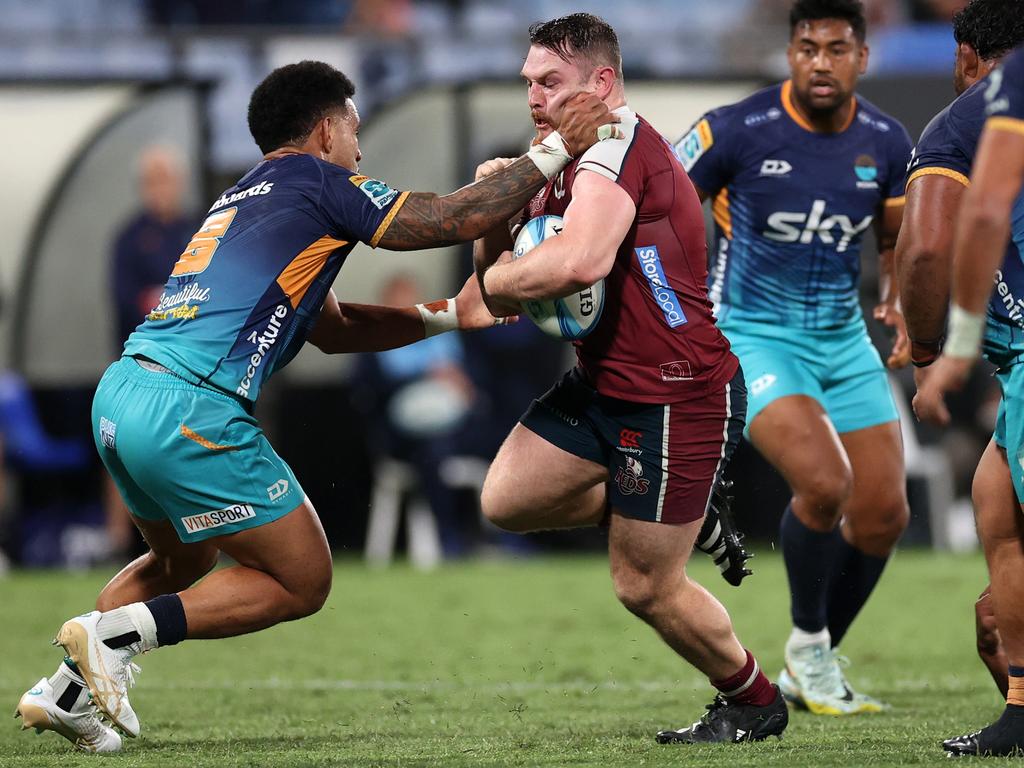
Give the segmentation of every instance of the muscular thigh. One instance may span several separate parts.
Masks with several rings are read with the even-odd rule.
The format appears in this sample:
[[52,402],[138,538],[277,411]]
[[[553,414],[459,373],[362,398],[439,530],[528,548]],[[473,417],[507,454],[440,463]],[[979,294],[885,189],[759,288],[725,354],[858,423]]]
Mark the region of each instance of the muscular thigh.
[[853,508],[880,509],[905,499],[905,472],[901,431],[898,421],[889,422],[841,434],[840,438],[849,459],[853,474],[853,489],[849,506]]
[[608,480],[608,470],[604,465],[581,457],[559,447],[522,424],[517,424],[502,445],[489,470],[485,485],[485,494],[518,511],[529,512],[549,510],[565,506],[591,488]]

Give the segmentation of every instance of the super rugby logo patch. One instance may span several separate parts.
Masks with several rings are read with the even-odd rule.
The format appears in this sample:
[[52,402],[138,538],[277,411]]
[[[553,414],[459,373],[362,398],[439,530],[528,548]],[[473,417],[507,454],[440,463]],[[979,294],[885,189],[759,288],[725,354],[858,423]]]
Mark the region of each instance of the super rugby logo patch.
[[389,187],[386,183],[366,176],[355,175],[348,178],[359,190],[363,192],[378,209],[382,209],[392,202],[399,194],[399,192]]
[[224,509],[202,513],[182,518],[182,522],[189,533],[195,533],[236,523],[256,517],[256,513],[251,505],[236,504]]

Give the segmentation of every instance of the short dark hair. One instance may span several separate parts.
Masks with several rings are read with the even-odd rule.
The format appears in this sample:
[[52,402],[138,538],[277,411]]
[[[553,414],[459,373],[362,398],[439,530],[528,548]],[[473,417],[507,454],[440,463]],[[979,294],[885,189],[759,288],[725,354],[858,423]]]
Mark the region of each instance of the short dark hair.
[[861,0],[795,0],[790,12],[790,30],[791,36],[796,30],[797,26],[803,22],[826,19],[838,19],[849,22],[857,39],[862,42],[866,39],[867,27],[863,5]]
[[982,60],[989,60],[1003,56],[1024,42],[1024,14],[1022,10],[1020,0],[972,0],[966,7],[953,17],[953,32],[956,43],[970,45]]
[[530,43],[549,49],[568,62],[573,54],[580,54],[597,64],[612,66],[615,70],[617,77],[622,78],[621,53],[617,36],[613,28],[600,17],[587,13],[575,13],[548,21],[534,23],[529,28]]
[[248,106],[248,123],[250,131],[261,151],[268,153],[290,143],[302,142],[308,137],[318,122],[333,111],[346,109],[346,102],[355,94],[355,86],[345,74],[326,63],[309,60],[276,68],[254,90]]

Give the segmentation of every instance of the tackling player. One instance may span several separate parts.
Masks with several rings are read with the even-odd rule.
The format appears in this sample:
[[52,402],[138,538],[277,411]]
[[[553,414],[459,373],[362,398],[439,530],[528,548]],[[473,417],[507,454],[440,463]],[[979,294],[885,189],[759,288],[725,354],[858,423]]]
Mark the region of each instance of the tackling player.
[[[986,117],[985,93],[989,83],[983,81],[1009,51],[1024,41],[1024,21],[1019,0],[974,0],[952,20],[957,47],[954,84],[958,97],[929,123],[916,147],[907,184],[905,214],[896,250],[901,298],[911,344],[916,380],[923,381],[927,367],[938,357],[945,329],[956,215],[969,184],[969,176]],[[1004,438],[998,433],[977,466],[972,493],[978,520],[1016,514],[1017,502],[1005,456],[999,448]],[[998,295],[989,302],[985,355],[999,366],[1012,356],[1009,344],[1014,334],[1024,331],[1024,317]],[[1004,695],[1007,689],[1006,659],[1001,649],[992,614],[990,592],[987,588],[975,603],[978,653]],[[1023,270],[1015,243],[1008,243],[1002,271],[1014,283]]]
[[[428,248],[474,239],[516,212],[577,153],[594,143],[601,125],[617,121],[597,98],[566,93],[559,111],[562,133],[489,178],[447,195],[399,191],[359,173],[358,115],[349,78],[326,64],[308,61],[276,69],[253,92],[248,115],[250,129],[265,158],[219,198],[172,271],[160,301],[126,343],[123,357],[105,372],[92,403],[95,444],[152,551],[126,566],[99,594],[95,611],[66,621],[56,636],[71,660],[23,696],[18,709],[26,724],[54,730],[88,751],[117,751],[121,738],[89,712],[86,695],[125,735],[136,736],[141,726],[127,696],[135,654],[184,640],[236,636],[315,613],[324,603],[332,582],[331,554],[316,512],[289,467],[272,449],[252,413],[261,388],[271,374],[288,363],[307,340],[327,353],[382,350],[410,343],[444,330],[492,325],[473,278],[456,300],[405,309],[339,304],[330,287],[356,242],[398,250]],[[211,573],[221,551],[238,564]]]
[[595,93],[620,117],[624,137],[585,152],[531,201],[524,216],[564,215],[564,229],[515,262],[510,261],[508,228],[498,228],[476,246],[475,258],[486,298],[499,313],[525,300],[563,297],[605,279],[605,308],[596,328],[577,344],[578,365],[530,408],[504,442],[488,472],[482,495],[483,512],[498,527],[517,532],[608,523],[610,566],[616,594],[625,607],[653,627],[674,651],[707,675],[720,693],[703,717],[688,728],[658,733],[658,742],[728,742],[758,740],[782,733],[789,719],[785,701],[737,639],[724,606],[686,574],[685,567],[704,518],[716,480],[740,436],[745,408],[745,389],[737,360],[714,323],[706,296],[706,249],[700,202],[667,141],[626,105],[618,40],[611,27],[595,16],[578,13],[530,27],[530,49],[522,70],[532,117],[541,137],[558,121],[563,94],[579,89]]
[[[987,119],[979,145],[968,189],[959,210],[955,236],[949,331],[941,356],[920,387],[914,407],[921,418],[945,423],[950,418],[943,402],[943,393],[962,385],[984,344],[986,356],[1001,352],[997,375],[1003,394],[994,441],[1001,451],[990,446],[984,458],[991,467],[1000,460],[1003,476],[1010,475],[1018,505],[995,504],[979,508],[978,527],[990,575],[992,607],[1008,664],[1008,690],[1005,709],[1000,718],[980,731],[944,741],[943,748],[952,755],[1006,756],[1024,752],[1024,603],[1024,543],[1019,506],[1024,503],[1024,369],[1020,362],[1024,349],[1024,336],[1017,326],[997,320],[1004,310],[1019,309],[1018,301],[1024,297],[1024,272],[1019,255],[1024,245],[1024,49],[1020,47],[989,77],[984,89]],[[1018,252],[1011,272],[1005,246],[1011,235]],[[996,281],[996,313],[992,309],[993,275]]]
[[904,179],[911,146],[909,136],[899,123],[854,93],[868,62],[864,13],[859,0],[797,0],[790,11],[789,80],[704,116],[675,147],[702,199],[712,198],[717,244],[709,287],[719,324],[740,359],[750,390],[747,418],[749,439],[791,486],[793,498],[782,519],[780,537],[789,580],[793,629],[785,648],[786,666],[778,681],[787,698],[817,714],[841,715],[881,710],[881,703],[850,690],[834,652],[876,585],[908,519],[900,428],[885,369],[867,334],[857,299],[861,244],[867,230],[874,228],[881,256],[882,291],[874,317],[897,329],[897,340],[887,363],[894,368],[906,364],[907,346],[892,279],[892,252],[902,215]]

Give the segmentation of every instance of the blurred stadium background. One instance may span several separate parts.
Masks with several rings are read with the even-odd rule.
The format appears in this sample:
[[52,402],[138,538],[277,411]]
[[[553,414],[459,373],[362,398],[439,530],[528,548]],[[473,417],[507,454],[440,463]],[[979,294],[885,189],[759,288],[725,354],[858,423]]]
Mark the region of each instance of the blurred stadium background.
[[[785,75],[786,0],[649,0],[638,2],[535,0],[305,0],[301,2],[190,0],[0,0],[0,139],[5,147],[0,262],[0,422],[5,455],[0,547],[15,565],[80,567],[125,559],[140,542],[128,539],[89,441],[88,411],[93,386],[120,346],[115,241],[144,206],[140,159],[155,147],[182,162],[181,217],[197,224],[210,201],[260,158],[246,128],[246,104],[252,88],[275,66],[305,58],[325,59],[354,77],[362,119],[363,170],[400,188],[448,191],[468,182],[477,163],[493,155],[519,154],[532,133],[517,72],[525,52],[527,23],[583,9],[605,16],[620,33],[631,105],[671,139],[678,138],[705,109],[728,102]],[[524,323],[404,356],[342,359],[305,352],[268,387],[258,411],[273,443],[292,465],[314,502],[337,552],[388,559],[394,540],[427,567],[441,558],[503,551],[602,548],[601,536],[587,532],[510,541],[480,526],[474,500],[486,461],[517,416],[567,362],[570,352]],[[954,45],[948,21],[965,0],[868,0],[872,60],[860,91],[904,122],[914,137],[951,96]],[[913,520],[903,544],[966,549],[976,545],[968,499],[970,475],[992,428],[996,394],[990,377],[981,372],[954,404],[956,427],[940,434],[904,419]],[[394,254],[358,248],[335,286],[342,299],[365,301],[416,294],[414,301],[451,295],[469,270],[469,255],[459,247],[432,253]],[[785,485],[746,447],[733,462],[739,522],[752,538],[770,544],[786,499]],[[876,254],[866,253],[863,303],[872,303]],[[909,394],[912,374],[894,374],[894,388]]]

